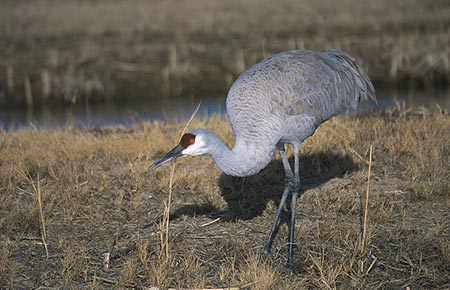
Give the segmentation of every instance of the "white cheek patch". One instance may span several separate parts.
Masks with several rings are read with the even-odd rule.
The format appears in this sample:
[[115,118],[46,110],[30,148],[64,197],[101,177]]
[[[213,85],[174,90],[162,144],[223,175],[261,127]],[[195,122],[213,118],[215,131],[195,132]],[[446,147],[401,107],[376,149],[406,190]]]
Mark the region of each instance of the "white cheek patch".
[[205,149],[205,145],[203,141],[204,140],[199,139],[199,140],[196,139],[195,143],[189,146],[185,149],[182,152],[183,155],[187,155],[192,156],[204,154]]
[[195,151],[191,149],[193,149],[192,147],[195,145],[190,145],[190,146],[182,151],[183,156],[184,155],[188,155],[190,156],[195,155],[194,152]]

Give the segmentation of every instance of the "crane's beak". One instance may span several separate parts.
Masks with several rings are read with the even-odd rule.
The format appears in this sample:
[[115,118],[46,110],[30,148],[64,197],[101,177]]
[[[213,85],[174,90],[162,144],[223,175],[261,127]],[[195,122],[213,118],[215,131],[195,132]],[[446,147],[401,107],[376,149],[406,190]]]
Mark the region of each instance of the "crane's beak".
[[150,173],[151,172],[162,165],[176,158],[183,156],[182,150],[183,151],[185,148],[183,146],[179,145],[177,145],[166,154],[160,159],[151,165],[146,171],[146,173]]

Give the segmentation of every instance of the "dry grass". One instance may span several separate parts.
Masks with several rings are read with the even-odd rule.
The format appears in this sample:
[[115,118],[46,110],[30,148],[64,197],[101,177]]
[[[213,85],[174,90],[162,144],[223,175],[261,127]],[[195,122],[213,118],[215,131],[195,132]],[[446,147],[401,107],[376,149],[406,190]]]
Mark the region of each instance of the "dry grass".
[[[37,103],[62,100],[69,103],[83,103],[85,98],[97,101],[111,96],[124,97],[152,97],[200,94],[225,93],[233,79],[245,69],[272,53],[292,49],[323,49],[332,47],[344,50],[359,58],[374,82],[419,83],[430,86],[435,83],[448,84],[450,80],[450,33],[450,8],[448,1],[422,0],[388,1],[359,1],[347,0],[331,1],[290,0],[284,1],[254,0],[244,1],[234,0],[150,1],[142,0],[99,1],[91,0],[80,2],[49,0],[32,1],[0,1],[0,84],[5,88],[6,97],[0,100],[7,104],[18,103],[32,105]],[[24,81],[28,90],[26,95]]]
[[[182,159],[178,162],[174,180],[170,233],[170,259],[165,259],[162,254],[160,221],[163,215],[171,166],[163,166],[151,175],[142,174],[150,163],[176,143],[185,123],[162,122],[142,123],[128,129],[113,127],[97,129],[77,129],[68,127],[51,131],[26,129],[0,133],[0,288],[15,289],[47,287],[80,289],[141,288],[187,288],[298,289],[318,288],[327,289],[442,289],[450,287],[450,184],[449,115],[438,112],[400,112],[358,118],[338,118],[325,123],[302,147],[301,158],[302,195],[298,208],[299,221],[296,227],[297,248],[292,272],[283,268],[287,252],[287,227],[283,222],[274,243],[272,260],[258,261],[257,256],[269,229],[282,189],[283,170],[277,155],[271,165],[258,175],[242,179],[222,175],[208,157]],[[369,215],[366,231],[365,252],[361,255],[362,213],[360,196],[366,192],[370,143],[374,145],[370,188]],[[214,130],[229,144],[233,143],[231,128],[222,117],[214,116],[204,120],[194,120],[191,127],[204,127]],[[45,221],[45,238],[48,248],[48,260],[43,245],[43,227],[41,221]],[[111,254],[108,268],[103,265],[103,253]],[[43,204],[40,208],[35,195],[38,189]]]

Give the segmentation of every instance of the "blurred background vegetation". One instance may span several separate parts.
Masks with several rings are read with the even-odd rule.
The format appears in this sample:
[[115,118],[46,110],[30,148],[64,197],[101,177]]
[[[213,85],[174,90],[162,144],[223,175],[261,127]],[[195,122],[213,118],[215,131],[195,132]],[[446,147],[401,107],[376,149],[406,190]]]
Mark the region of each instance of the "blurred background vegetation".
[[0,6],[0,106],[4,108],[41,106],[51,104],[79,104],[144,99],[149,100],[194,95],[220,95],[224,98],[229,87],[237,76],[249,67],[267,56],[285,50],[339,48],[355,56],[369,73],[377,88],[448,88],[450,81],[450,2],[445,0],[404,0],[400,1],[382,0],[373,1],[331,0],[320,1],[302,0],[271,1],[267,0],[193,0],[189,1],[107,0],[64,1],[58,0],[15,1],[2,0]]

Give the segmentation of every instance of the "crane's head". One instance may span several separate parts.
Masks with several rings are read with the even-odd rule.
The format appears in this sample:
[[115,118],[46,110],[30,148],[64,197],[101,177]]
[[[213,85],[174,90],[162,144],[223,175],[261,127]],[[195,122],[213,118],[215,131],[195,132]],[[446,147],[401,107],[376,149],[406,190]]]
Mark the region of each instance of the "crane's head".
[[207,140],[209,136],[208,131],[201,129],[196,129],[198,130],[193,130],[183,135],[178,145],[173,148],[160,159],[152,164],[146,171],[148,173],[154,170],[160,166],[170,161],[179,157],[201,155],[209,153],[208,149],[209,149]]

